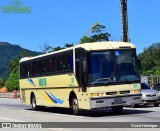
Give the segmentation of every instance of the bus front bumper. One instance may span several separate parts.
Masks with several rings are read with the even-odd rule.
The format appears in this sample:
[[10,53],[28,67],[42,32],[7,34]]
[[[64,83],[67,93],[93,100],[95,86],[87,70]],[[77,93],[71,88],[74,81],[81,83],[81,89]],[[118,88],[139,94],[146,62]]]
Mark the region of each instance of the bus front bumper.
[[142,102],[142,95],[140,94],[135,94],[137,95],[134,94],[130,94],[132,95],[122,96],[124,95],[114,96],[102,97],[98,97],[90,98],[90,109],[99,108],[110,107],[114,106],[129,105],[134,104],[138,104]]

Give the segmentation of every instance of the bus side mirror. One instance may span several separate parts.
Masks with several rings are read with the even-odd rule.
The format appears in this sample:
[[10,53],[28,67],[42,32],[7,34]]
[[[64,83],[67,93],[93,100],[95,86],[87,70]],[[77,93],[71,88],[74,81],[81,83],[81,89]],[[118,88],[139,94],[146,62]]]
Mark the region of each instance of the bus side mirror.
[[142,68],[140,59],[138,59],[138,67],[140,71]]

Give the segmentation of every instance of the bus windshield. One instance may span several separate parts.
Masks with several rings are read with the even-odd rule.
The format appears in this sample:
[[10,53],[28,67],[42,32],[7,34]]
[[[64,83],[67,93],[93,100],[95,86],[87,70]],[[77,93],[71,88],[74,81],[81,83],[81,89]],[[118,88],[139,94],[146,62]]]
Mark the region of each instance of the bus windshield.
[[135,49],[133,50],[116,50],[104,51],[100,51],[90,52],[88,56],[88,84],[106,84],[118,82],[130,82],[140,80],[139,72],[138,67],[137,61],[136,50]]

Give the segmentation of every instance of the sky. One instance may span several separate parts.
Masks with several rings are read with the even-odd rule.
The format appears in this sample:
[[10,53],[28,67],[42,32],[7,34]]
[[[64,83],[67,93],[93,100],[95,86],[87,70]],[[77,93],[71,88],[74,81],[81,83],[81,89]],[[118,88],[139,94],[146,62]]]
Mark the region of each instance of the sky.
[[[121,41],[121,35],[122,37],[121,29],[120,0],[56,0],[19,0],[25,6],[31,7],[32,9],[31,13],[2,13],[1,8],[3,6],[10,5],[8,4],[14,0],[0,0],[0,42],[8,42],[12,44],[17,44],[24,48],[34,51],[42,51],[44,43],[48,44],[53,47],[59,46],[63,46],[67,43],[71,43],[76,44],[85,33],[97,22],[102,25],[106,25],[107,32],[111,34],[110,40],[115,41]],[[128,0],[128,11],[129,37],[131,41],[137,48],[137,53],[143,52],[143,49],[156,42],[160,42],[160,29],[159,31],[160,23],[160,11],[159,13],[160,0]]]

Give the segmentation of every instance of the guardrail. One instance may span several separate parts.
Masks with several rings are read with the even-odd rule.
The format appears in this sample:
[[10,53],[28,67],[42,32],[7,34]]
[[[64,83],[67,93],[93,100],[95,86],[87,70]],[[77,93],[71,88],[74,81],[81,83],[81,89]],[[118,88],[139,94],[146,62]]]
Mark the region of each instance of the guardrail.
[[[151,87],[152,87],[159,82],[160,82],[160,75],[154,75],[146,76],[142,75],[141,78],[142,82],[146,83],[147,84]],[[145,78],[145,81],[143,81],[143,78]]]
[[[8,92],[10,93],[0,93],[0,98],[15,98],[12,96],[14,96],[13,92]],[[20,96],[18,92],[17,94],[17,98]]]

